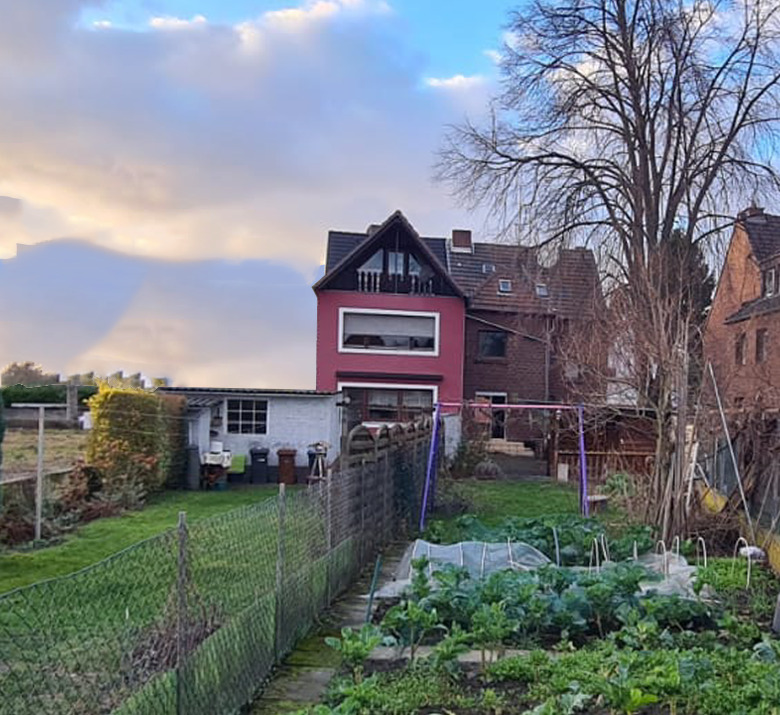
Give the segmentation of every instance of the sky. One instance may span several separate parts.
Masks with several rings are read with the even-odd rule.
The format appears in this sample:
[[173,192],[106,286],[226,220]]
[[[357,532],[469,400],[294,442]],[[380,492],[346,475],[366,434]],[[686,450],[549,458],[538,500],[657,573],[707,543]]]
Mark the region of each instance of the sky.
[[448,235],[453,227],[487,231],[479,214],[467,214],[430,176],[446,124],[481,116],[497,83],[496,59],[511,2],[493,0],[0,0],[0,287],[0,364],[30,359],[60,373],[126,371],[168,376],[181,385],[306,388],[314,386],[316,302],[310,286],[321,275],[328,229],[362,230],[400,208],[422,235]]

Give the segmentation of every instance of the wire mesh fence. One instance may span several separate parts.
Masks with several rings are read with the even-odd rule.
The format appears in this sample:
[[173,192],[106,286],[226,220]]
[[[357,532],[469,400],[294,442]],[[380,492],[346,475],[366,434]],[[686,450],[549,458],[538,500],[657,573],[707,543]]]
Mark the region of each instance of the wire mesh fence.
[[280,488],[279,497],[190,524],[181,515],[179,526],[76,573],[0,595],[0,714],[26,715],[56,713],[143,715],[149,714],[208,715],[234,712],[253,698],[272,668],[310,628],[317,614],[350,585],[380,547],[417,520],[431,428],[428,424],[348,444],[341,469],[297,492]]

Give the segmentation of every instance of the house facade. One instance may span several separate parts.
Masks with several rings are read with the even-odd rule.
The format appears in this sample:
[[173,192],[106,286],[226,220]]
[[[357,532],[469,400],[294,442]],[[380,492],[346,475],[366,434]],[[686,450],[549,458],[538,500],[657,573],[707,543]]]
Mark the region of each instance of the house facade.
[[348,426],[360,423],[377,424],[412,420],[418,415],[430,412],[437,401],[460,401],[462,397],[465,300],[463,293],[446,270],[446,242],[442,239],[422,238],[400,212],[395,212],[381,226],[373,226],[363,234],[330,231],[325,275],[314,287],[317,297],[317,362],[316,385],[319,391],[341,391],[347,403]]
[[[555,265],[541,266],[533,249],[510,245],[472,242],[471,231],[453,230],[451,238],[421,238],[399,211],[380,226],[372,226],[364,233],[329,232],[325,275],[314,287],[318,301],[317,356],[317,390],[342,390],[349,401],[349,424],[402,421],[431,408],[436,401],[484,400],[496,404],[566,401],[568,383],[560,358],[560,345],[570,322],[579,320],[602,301],[593,253],[585,249],[561,250]],[[539,433],[539,425],[534,425],[527,413],[519,419],[494,409],[490,435],[497,440],[524,441]]]
[[705,329],[704,340],[705,357],[712,364],[723,401],[727,407],[738,408],[758,404],[768,407],[780,407],[780,356],[776,350],[780,326],[780,216],[768,214],[759,208],[751,207],[738,215]]

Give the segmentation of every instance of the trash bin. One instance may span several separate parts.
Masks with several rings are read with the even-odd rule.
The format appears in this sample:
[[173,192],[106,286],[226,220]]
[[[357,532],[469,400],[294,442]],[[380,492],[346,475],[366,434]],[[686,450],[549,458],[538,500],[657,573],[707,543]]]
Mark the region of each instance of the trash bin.
[[268,460],[269,448],[254,447],[250,449],[250,479],[251,483],[267,483],[269,480]]
[[294,449],[279,449],[277,452],[279,463],[279,475],[278,482],[293,486],[296,482],[295,467],[295,457],[298,451]]
[[200,487],[201,474],[200,451],[198,445],[189,445],[186,449],[187,455],[186,489],[191,490],[198,490]]

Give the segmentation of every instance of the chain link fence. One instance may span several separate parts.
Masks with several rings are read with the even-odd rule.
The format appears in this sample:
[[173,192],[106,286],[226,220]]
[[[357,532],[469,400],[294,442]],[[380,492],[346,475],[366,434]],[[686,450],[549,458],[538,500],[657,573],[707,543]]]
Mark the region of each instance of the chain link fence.
[[0,596],[0,714],[41,715],[45,713],[213,715],[235,712],[254,697],[273,668],[310,628],[316,616],[351,583],[382,546],[417,522],[430,438],[430,421],[404,429],[384,430],[375,438],[362,428],[353,430],[345,447],[341,469],[299,491],[280,488],[279,497],[190,524],[182,513],[179,526],[69,576],[49,580]]

